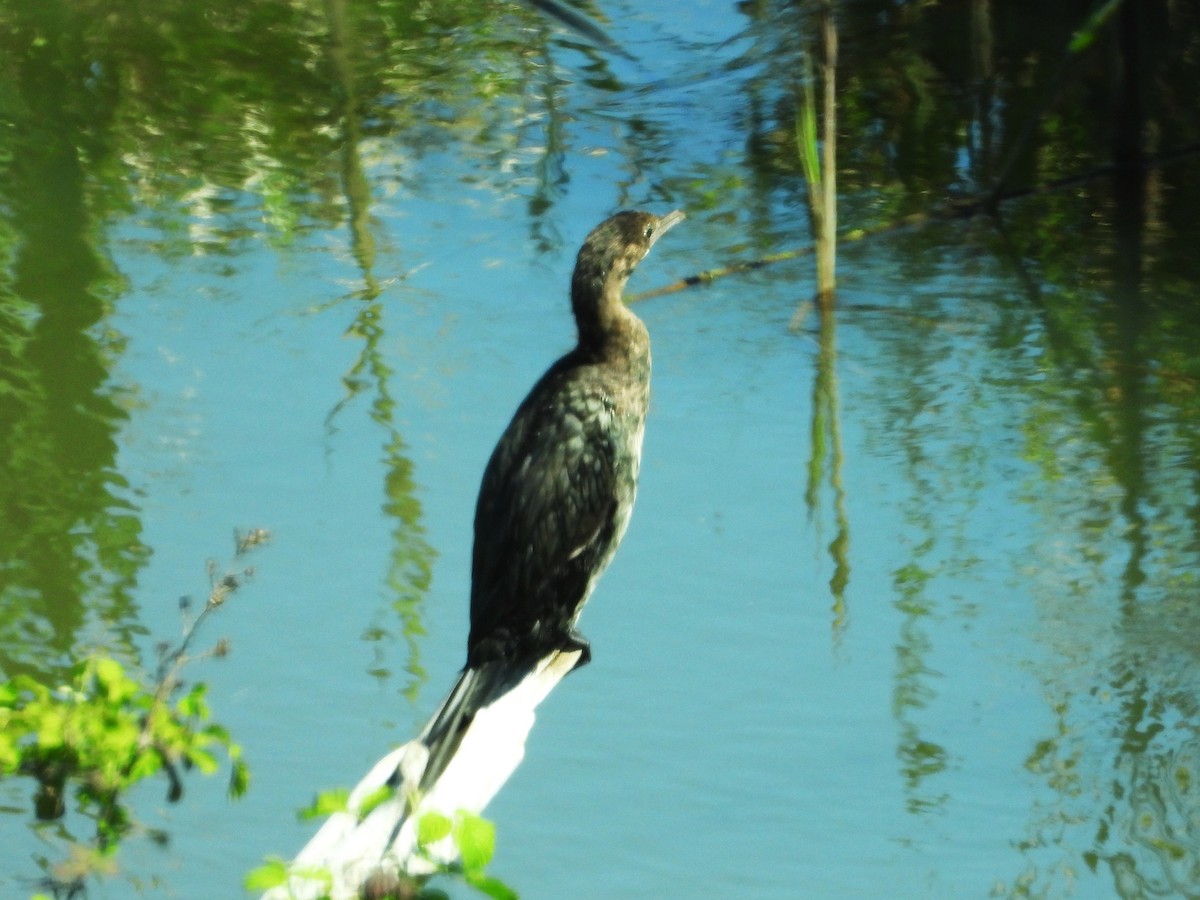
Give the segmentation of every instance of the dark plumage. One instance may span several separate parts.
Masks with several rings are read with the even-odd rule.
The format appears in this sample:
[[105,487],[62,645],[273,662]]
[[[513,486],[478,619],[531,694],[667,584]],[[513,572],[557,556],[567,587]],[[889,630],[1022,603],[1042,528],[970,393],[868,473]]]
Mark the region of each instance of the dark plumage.
[[678,210],[662,217],[626,210],[606,220],[589,234],[578,254],[571,285],[572,306],[578,329],[578,345],[549,368],[524,399],[499,441],[484,472],[476,509],[467,663],[453,690],[420,737],[431,753],[420,786],[426,790],[441,775],[476,712],[517,684],[553,651],[582,650],[579,666],[590,660],[589,647],[574,625],[596,582],[612,558],[628,524],[635,497],[649,392],[650,344],[644,324],[623,304],[622,293],[630,274],[660,235],[684,218]]

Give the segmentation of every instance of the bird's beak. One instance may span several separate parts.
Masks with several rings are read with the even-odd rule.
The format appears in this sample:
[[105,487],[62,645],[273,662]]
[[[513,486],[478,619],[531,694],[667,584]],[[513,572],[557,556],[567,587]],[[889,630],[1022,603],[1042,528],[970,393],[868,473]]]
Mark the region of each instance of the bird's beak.
[[657,224],[650,238],[650,246],[652,246],[660,237],[677,224],[686,218],[685,213],[681,210],[674,210],[659,218]]

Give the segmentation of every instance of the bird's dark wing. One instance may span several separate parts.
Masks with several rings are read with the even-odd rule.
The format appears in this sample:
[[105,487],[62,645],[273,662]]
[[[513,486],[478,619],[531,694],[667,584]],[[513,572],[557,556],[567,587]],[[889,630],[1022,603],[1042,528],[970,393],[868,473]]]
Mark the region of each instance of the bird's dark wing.
[[566,633],[613,542],[618,501],[617,452],[613,435],[614,405],[602,386],[577,378],[556,382],[553,368],[520,408],[501,440],[485,471],[476,512],[472,583],[470,654],[477,658],[514,652],[514,647],[536,651],[545,649]]

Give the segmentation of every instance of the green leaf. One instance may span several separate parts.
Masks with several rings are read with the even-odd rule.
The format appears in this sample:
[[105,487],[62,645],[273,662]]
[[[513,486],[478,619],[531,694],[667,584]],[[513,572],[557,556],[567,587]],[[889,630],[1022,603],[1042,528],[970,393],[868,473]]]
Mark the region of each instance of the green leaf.
[[213,723],[204,728],[203,733],[224,745],[230,748],[231,756],[236,745],[232,744],[232,740],[228,730],[219,724]]
[[479,873],[468,872],[464,873],[464,880],[478,891],[495,900],[520,900],[517,892],[498,879]]
[[219,765],[215,757],[207,751],[197,747],[191,747],[186,752],[186,756],[203,774],[210,775],[218,770]]
[[235,758],[232,765],[228,793],[230,797],[237,798],[243,796],[248,789],[250,777],[249,769],[246,763],[239,758]]
[[385,784],[368,795],[360,802],[358,813],[358,818],[360,822],[367,817],[375,808],[391,799],[395,794],[395,789]]
[[1099,31],[1116,12],[1124,0],[1108,0],[1096,7],[1081,28],[1073,34],[1068,46],[1068,53],[1077,54],[1087,49],[1095,40]]
[[29,693],[36,699],[46,699],[50,694],[50,689],[32,677],[27,675],[16,675],[9,683],[16,692],[18,696],[24,693]]
[[137,685],[125,676],[124,670],[120,663],[113,659],[105,657],[98,657],[93,659],[93,670],[96,683],[100,690],[96,692],[114,702],[122,702],[137,691]]
[[20,695],[21,691],[18,685],[13,681],[10,680],[0,683],[0,708],[12,708]]
[[140,732],[137,723],[127,716],[115,717],[108,716],[99,723],[104,729],[96,739],[98,749],[102,749],[105,755],[125,757],[137,754]]
[[207,691],[207,685],[203,683],[197,683],[188,693],[178,701],[177,708],[181,716],[204,720],[209,717],[209,710],[204,698]]
[[163,767],[163,758],[156,752],[143,752],[135,756],[128,772],[128,782],[134,783],[158,772]]
[[269,857],[265,864],[256,868],[247,874],[244,880],[244,887],[250,891],[265,891],[285,884],[289,874],[289,867],[286,861],[277,857]]
[[10,774],[18,768],[21,755],[17,749],[16,743],[12,735],[0,730],[0,774]]
[[452,825],[450,819],[436,812],[427,812],[420,817],[417,830],[418,846],[425,847],[437,842],[451,833]]
[[343,787],[331,790],[319,792],[310,806],[298,812],[298,819],[303,820],[324,817],[347,810],[349,791]]
[[454,837],[460,853],[465,871],[481,873],[493,856],[495,843],[495,826],[489,821],[477,815],[463,812],[454,824]]
[[64,745],[64,715],[63,710],[49,707],[44,710],[40,710],[41,714],[38,720],[37,737],[37,742],[40,748],[54,748]]
[[819,184],[821,177],[821,172],[816,123],[816,106],[813,88],[815,80],[810,56],[806,52],[803,56],[804,73],[800,84],[801,88],[800,105],[796,119],[796,140],[803,172],[806,180],[811,185]]

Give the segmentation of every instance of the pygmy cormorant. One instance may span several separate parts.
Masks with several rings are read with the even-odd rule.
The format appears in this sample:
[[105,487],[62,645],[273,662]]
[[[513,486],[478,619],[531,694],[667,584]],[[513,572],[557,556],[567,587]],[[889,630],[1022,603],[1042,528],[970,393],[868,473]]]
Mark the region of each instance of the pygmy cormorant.
[[539,661],[556,651],[582,651],[578,666],[591,659],[588,643],[575,629],[576,620],[602,572],[610,562],[627,527],[634,502],[648,401],[651,360],[649,336],[643,323],[624,303],[621,294],[632,272],[659,237],[685,217],[679,210],[660,217],[641,211],[623,211],[602,222],[587,237],[578,254],[571,285],[571,301],[578,332],[577,346],[550,367],[522,402],[494,450],[484,472],[476,508],[467,661],[454,688],[419,738],[430,751],[420,787],[428,790],[445,769],[476,712],[497,699],[535,669]]

